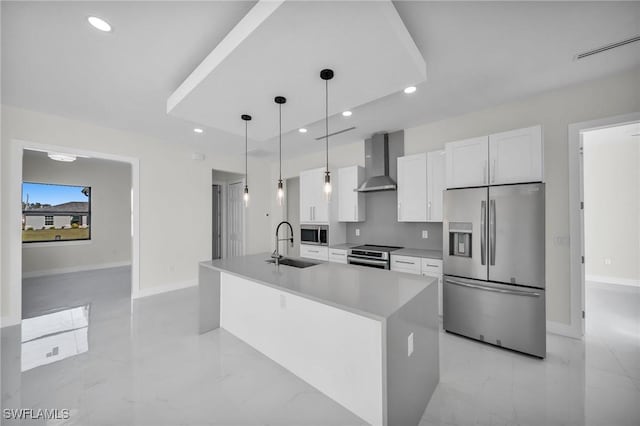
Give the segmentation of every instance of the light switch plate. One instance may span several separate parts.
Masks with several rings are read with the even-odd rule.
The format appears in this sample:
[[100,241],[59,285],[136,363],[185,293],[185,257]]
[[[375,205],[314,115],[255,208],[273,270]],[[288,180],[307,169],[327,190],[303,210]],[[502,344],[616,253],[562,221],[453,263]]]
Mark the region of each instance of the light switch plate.
[[422,239],[428,239],[428,231],[426,230],[422,230]]
[[410,333],[408,337],[408,355],[406,356],[410,357],[412,354],[414,350],[414,339],[413,341],[414,334],[412,333]]
[[360,229],[355,229],[355,234],[356,236],[360,236]]

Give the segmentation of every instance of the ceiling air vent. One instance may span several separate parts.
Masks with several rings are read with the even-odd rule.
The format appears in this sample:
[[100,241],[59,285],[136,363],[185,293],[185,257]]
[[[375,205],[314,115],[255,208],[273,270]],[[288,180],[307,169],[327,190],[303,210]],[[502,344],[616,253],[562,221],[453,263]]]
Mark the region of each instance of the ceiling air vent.
[[[328,136],[331,137],[337,135],[351,131],[357,128],[354,126],[352,127],[346,128],[329,134]],[[325,139],[327,136],[323,135],[323,136],[315,138],[315,140],[325,140]]]
[[577,60],[583,59],[590,56],[610,50],[616,48],[629,44],[640,41],[640,34],[631,38],[607,45],[588,51],[577,54],[575,58]]

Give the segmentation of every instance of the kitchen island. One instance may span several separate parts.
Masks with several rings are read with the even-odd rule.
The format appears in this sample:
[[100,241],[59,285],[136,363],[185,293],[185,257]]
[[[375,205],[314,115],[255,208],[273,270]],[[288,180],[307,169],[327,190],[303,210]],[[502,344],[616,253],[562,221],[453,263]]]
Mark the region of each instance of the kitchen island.
[[222,327],[244,341],[373,425],[417,425],[439,380],[438,320],[437,311],[437,279],[339,263],[320,263],[305,269],[268,263],[269,253],[200,262],[199,275],[200,307],[200,332],[204,333]]

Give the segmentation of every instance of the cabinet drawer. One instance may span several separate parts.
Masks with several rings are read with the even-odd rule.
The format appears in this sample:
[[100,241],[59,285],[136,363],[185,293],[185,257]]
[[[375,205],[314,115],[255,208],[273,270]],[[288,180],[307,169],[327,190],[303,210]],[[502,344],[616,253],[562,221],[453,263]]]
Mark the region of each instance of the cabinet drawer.
[[415,274],[419,275],[421,272],[421,259],[416,257],[405,256],[395,255],[391,255],[391,270]]
[[443,265],[442,260],[433,259],[425,258],[421,258],[421,271],[423,275],[436,276],[438,277],[442,275],[443,269]]
[[332,262],[342,263],[346,264],[347,262],[347,250],[339,249],[329,249],[329,261]]
[[324,246],[313,245],[309,245],[301,244],[300,247],[300,256],[303,257],[318,260],[328,261],[328,247]]

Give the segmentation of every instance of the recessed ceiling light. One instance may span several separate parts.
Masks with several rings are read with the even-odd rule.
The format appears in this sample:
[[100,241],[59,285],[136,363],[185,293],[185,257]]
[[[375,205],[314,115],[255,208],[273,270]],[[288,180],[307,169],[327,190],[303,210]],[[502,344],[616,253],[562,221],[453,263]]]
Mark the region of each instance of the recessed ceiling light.
[[67,154],[51,152],[48,152],[48,157],[53,160],[57,161],[66,162],[72,162],[76,160],[76,156],[71,154]]
[[409,86],[404,89],[404,93],[407,94],[411,94],[413,93],[418,89],[414,86]]
[[299,131],[301,133],[307,133],[307,129],[305,128],[299,128],[298,132]]
[[342,115],[345,117],[350,117],[352,114],[352,112],[348,110],[343,112],[342,111]]
[[195,128],[192,130],[196,133],[200,134],[204,132],[203,129],[199,128]]
[[110,32],[111,30],[111,26],[109,23],[102,19],[94,16],[89,16],[88,19],[89,23],[94,27],[99,30],[105,32]]

